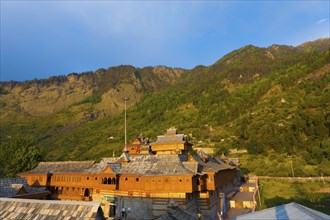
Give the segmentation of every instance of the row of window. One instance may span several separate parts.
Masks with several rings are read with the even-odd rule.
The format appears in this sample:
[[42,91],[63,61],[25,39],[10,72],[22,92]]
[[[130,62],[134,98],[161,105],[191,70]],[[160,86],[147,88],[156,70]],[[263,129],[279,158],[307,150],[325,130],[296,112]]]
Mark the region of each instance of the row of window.
[[[59,194],[74,195],[79,195],[90,196],[90,195],[93,191],[94,190],[89,188],[85,188],[65,187],[56,187],[54,186],[50,188],[50,191],[53,193]],[[95,189],[95,193],[100,193],[100,191],[99,189]]]
[[[82,181],[82,177],[68,176],[55,176],[52,178],[53,182],[80,182]],[[101,178],[100,183],[103,184],[117,184],[118,182],[117,178],[109,178],[103,177],[105,178]],[[86,180],[90,180],[90,177],[86,177]],[[98,179],[96,176],[95,178],[96,182]]]
[[[153,180],[148,179],[145,179],[145,182],[149,182],[149,180],[152,182],[156,182],[157,180],[151,179]],[[169,182],[169,179],[164,179],[164,182],[167,183]],[[139,180],[139,178],[135,178],[135,181],[138,182]],[[158,183],[159,182],[162,182],[162,179],[158,179]],[[182,182],[184,180],[180,179],[179,178],[179,182]],[[127,178],[126,176],[125,181],[128,181],[128,177]],[[189,180],[191,179],[186,179],[187,182],[191,181]]]
[[[80,191],[81,193],[80,188],[70,187],[72,188],[68,187],[53,187],[55,186],[51,187],[51,192],[53,193],[55,192],[59,194],[74,194],[78,193],[79,195]],[[85,189],[82,189],[82,193],[84,190]]]
[[[53,176],[52,179],[53,182],[80,182],[82,181],[82,177],[70,176]],[[111,184],[115,185],[119,183],[119,179],[115,178],[111,178],[103,177],[105,178],[101,178],[100,183],[103,184]],[[41,182],[43,181],[43,177],[37,177],[33,176],[32,179],[32,181],[37,181]],[[167,183],[170,181],[168,179],[164,179],[164,182]],[[138,182],[139,180],[139,178],[135,178],[135,181]],[[90,180],[90,177],[86,177],[86,180]],[[127,178],[126,176],[125,181],[128,181],[128,177]],[[149,182],[149,178],[144,181]],[[199,185],[199,180],[197,180],[197,185]],[[182,179],[179,179],[179,182],[182,182]],[[155,182],[155,180],[150,180],[151,182]],[[99,178],[95,177],[95,181],[96,180]],[[163,181],[159,179],[158,181],[160,182]],[[189,179],[186,180],[189,181]]]
[[118,184],[119,181],[115,178],[102,178],[102,184],[110,184],[114,185]]
[[82,178],[81,177],[67,176],[55,176],[52,178],[54,182],[81,182]]

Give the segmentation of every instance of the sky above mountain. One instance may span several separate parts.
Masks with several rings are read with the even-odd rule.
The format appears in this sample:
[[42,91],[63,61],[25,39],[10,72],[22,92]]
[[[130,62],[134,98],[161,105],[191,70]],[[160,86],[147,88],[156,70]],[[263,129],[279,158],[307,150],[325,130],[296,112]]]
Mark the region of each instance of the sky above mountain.
[[16,80],[20,81],[59,75],[64,75],[74,72],[94,71],[100,68],[127,64],[139,67],[162,65],[190,69],[198,65],[211,65],[224,55],[245,45],[252,44],[256,46],[265,47],[275,44],[296,45],[321,38],[329,37],[329,20],[330,8],[329,1],[196,1],[54,1],[29,1],[1,0],[1,66],[0,81]]

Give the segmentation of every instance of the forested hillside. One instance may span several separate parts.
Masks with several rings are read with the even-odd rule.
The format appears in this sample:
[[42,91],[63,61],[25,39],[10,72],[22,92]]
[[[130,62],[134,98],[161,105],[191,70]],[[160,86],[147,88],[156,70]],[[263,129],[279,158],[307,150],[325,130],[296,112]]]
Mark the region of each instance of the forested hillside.
[[[128,138],[132,139],[141,133],[152,140],[172,125],[181,133],[189,134],[191,141],[205,146],[215,146],[218,154],[227,153],[229,148],[247,149],[249,154],[241,156],[248,162],[242,165],[243,172],[253,172],[260,175],[291,176],[291,162],[296,176],[307,176],[330,175],[330,105],[330,52],[330,38],[304,43],[297,47],[274,45],[267,48],[261,48],[250,45],[229,53],[211,66],[198,66],[191,70],[175,69],[163,67],[138,69],[130,66],[115,67],[92,72],[25,82],[2,82],[0,87],[1,125],[0,160],[1,176],[9,176],[28,168],[37,160],[74,160],[97,159],[114,154],[119,155],[124,142],[123,105],[122,97],[130,97],[128,104]],[[23,155],[21,160],[17,160],[18,170],[11,170],[9,161],[16,160],[18,152],[29,152],[33,161],[26,162]]]

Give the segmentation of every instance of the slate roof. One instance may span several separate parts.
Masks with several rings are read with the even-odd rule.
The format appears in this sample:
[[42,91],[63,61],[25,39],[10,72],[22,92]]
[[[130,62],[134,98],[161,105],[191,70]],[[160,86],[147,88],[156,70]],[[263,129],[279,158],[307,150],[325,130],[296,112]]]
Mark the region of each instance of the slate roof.
[[0,197],[20,197],[28,195],[45,194],[43,193],[49,194],[49,191],[46,190],[41,188],[31,187],[29,186],[24,178],[1,178],[0,181]]
[[63,162],[40,162],[36,168],[30,171],[23,173],[28,174],[51,173],[83,173],[85,169],[92,167],[95,162],[96,161],[67,161]]
[[[112,157],[108,158],[102,158],[102,160],[98,163],[92,164],[94,165],[84,170],[83,173],[103,173],[103,171],[109,163],[110,164],[116,164],[118,160],[118,157]],[[120,168],[120,166],[118,163],[116,166]]]
[[234,220],[265,220],[263,219],[272,220],[283,220],[281,219],[290,220],[296,220],[300,219],[309,220],[329,220],[330,216],[315,210],[309,208],[294,202],[291,203],[274,207],[239,216],[231,219]]
[[231,200],[240,201],[253,201],[253,196],[254,192],[237,192]]
[[12,220],[21,219],[19,220],[28,219],[63,219],[90,220],[94,219],[101,220],[105,219],[103,215],[102,209],[100,207],[101,204],[97,202],[77,202],[69,201],[47,200],[13,199],[11,198],[0,198],[1,209],[0,210],[0,219]]
[[140,155],[130,156],[130,162],[124,165],[119,164],[121,158],[103,158],[99,164],[95,164],[91,167],[83,172],[88,173],[102,173],[106,166],[110,166],[111,170],[116,173],[121,174],[134,174],[150,176],[159,175],[190,175],[195,173],[190,169],[185,167],[182,163],[187,158],[183,155]]
[[203,172],[217,172],[223,170],[231,169],[235,169],[236,168],[225,164],[220,164],[212,162],[210,162],[203,165],[202,173]]
[[181,134],[177,134],[172,136],[168,136],[160,135],[162,136],[157,136],[157,140],[154,142],[150,143],[150,145],[162,144],[167,143],[184,143],[186,142],[186,138],[185,135]]
[[[134,174],[150,176],[175,175],[190,175],[205,172],[216,172],[227,169],[234,169],[234,167],[224,164],[220,164],[210,156],[207,163],[202,161],[198,155],[192,155],[195,161],[187,161],[189,156],[180,154],[180,155],[175,154],[165,155],[138,155],[130,156],[126,151],[127,157],[123,158],[124,152],[121,157],[103,158],[100,163],[96,163],[93,161],[78,161],[56,162],[42,162],[34,169],[25,173],[31,174],[48,173],[89,173],[96,174],[103,173],[108,165],[113,173],[120,174]],[[129,163],[121,164],[125,158],[125,162],[129,159]]]
[[184,167],[181,162],[181,158],[177,155],[173,154],[174,155],[138,155],[131,157],[131,161],[127,165],[123,165],[120,172],[123,174],[138,174],[148,176],[153,176],[158,175],[156,176],[167,175],[193,175],[194,173],[188,169]]
[[223,170],[231,169],[235,169],[235,167],[226,164],[221,161],[219,162],[218,160],[214,159],[213,158],[208,156],[208,162],[204,162],[199,155],[190,155],[196,160],[200,166],[199,167],[199,172],[217,172]]
[[198,165],[198,163],[196,162],[182,162],[183,166],[187,169],[194,173],[198,173],[201,171],[197,168],[199,168]]

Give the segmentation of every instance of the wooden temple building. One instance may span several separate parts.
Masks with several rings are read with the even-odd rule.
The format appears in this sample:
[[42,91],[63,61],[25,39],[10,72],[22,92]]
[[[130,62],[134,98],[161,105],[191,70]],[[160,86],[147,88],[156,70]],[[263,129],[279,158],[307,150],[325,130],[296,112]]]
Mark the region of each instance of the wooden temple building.
[[170,128],[165,135],[158,136],[156,141],[152,143],[138,138],[126,147],[120,157],[103,158],[98,164],[92,161],[41,162],[34,170],[19,174],[25,178],[30,186],[38,186],[47,187],[51,194],[49,199],[63,200],[92,201],[101,203],[104,214],[110,218],[119,218],[124,210],[129,211],[128,219],[156,219],[168,214],[171,209],[179,209],[191,213],[202,212],[205,219],[214,219],[220,211],[220,194],[237,183],[238,179],[237,168],[229,165],[216,158],[207,155],[200,151],[196,156],[189,153],[192,149],[192,145],[184,134],[177,134],[176,129]]

